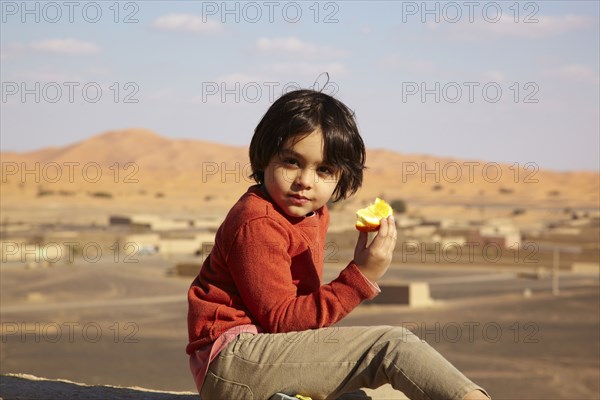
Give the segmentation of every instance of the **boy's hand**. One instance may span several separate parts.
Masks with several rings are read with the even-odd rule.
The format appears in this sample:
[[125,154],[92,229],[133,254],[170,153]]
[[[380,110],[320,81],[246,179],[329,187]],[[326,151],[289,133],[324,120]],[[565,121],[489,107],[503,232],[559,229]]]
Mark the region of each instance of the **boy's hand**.
[[381,219],[381,224],[378,232],[372,241],[367,247],[368,237],[368,233],[364,232],[360,232],[355,249],[354,256],[354,261],[361,271],[370,281],[375,282],[384,275],[390,265],[397,238],[397,233],[393,216]]

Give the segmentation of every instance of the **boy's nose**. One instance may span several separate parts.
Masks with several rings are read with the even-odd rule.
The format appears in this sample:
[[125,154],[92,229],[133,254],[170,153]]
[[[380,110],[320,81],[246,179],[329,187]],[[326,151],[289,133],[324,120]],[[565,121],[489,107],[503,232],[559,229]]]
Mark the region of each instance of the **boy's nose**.
[[303,188],[311,188],[314,182],[315,176],[315,172],[310,169],[303,169],[299,171],[294,182],[297,185]]

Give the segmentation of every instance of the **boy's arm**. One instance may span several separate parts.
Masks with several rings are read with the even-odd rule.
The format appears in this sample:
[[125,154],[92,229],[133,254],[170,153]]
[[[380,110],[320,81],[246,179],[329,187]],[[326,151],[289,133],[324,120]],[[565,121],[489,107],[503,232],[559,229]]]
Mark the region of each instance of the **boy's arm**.
[[[288,253],[289,243],[289,233],[275,221],[265,218],[253,222],[242,227],[233,242],[233,250],[229,254],[227,262],[244,306],[249,310],[253,319],[267,332],[275,333],[311,329],[329,326],[340,320],[364,300],[374,298],[379,291],[362,274],[356,264],[351,261],[336,279],[307,295],[297,295],[297,287],[293,282],[290,268],[292,261]],[[312,264],[306,268],[315,268]]]

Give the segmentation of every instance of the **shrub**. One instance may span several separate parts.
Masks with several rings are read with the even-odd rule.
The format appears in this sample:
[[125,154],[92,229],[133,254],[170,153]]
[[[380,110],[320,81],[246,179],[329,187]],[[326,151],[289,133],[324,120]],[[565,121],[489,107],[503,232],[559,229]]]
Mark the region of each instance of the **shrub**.
[[100,198],[111,198],[114,196],[110,193],[108,192],[97,191],[99,192],[95,192],[89,193],[90,196]]
[[39,189],[38,188],[37,197],[39,197],[53,195],[56,193],[53,190]]
[[406,212],[406,208],[407,208],[405,201],[401,199],[394,199],[390,204],[390,205],[394,210],[397,213],[401,214]]

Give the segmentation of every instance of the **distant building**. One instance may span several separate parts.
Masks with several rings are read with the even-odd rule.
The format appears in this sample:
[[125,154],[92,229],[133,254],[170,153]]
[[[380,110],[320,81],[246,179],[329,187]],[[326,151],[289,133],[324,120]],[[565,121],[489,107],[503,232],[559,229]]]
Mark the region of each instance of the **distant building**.
[[163,232],[159,233],[132,234],[125,237],[125,242],[134,246],[141,251],[146,252],[153,247],[156,252],[162,255],[194,255],[202,253],[203,248],[211,246],[214,241],[214,234],[209,232]]
[[132,222],[130,217],[120,216],[110,216],[109,219],[109,225],[113,226],[118,225],[130,225],[133,223]]
[[114,226],[125,226],[143,228],[152,231],[160,231],[191,230],[197,229],[216,230],[221,223],[221,219],[196,219],[174,218],[165,218],[157,215],[149,214],[134,214],[130,216],[109,216],[109,225]]
[[470,232],[467,236],[468,242],[476,242],[483,246],[492,243],[504,248],[513,248],[520,245],[522,241],[521,232],[517,227],[513,225],[511,221],[506,219],[493,219],[488,221],[477,230]]

